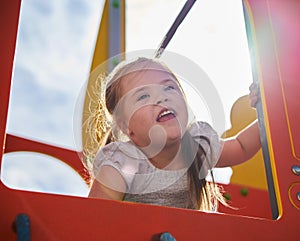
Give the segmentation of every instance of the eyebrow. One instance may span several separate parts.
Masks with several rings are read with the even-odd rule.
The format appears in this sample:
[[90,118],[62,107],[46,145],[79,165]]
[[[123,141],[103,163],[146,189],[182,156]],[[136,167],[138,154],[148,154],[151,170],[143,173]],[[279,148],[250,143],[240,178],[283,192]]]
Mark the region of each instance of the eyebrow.
[[175,82],[176,84],[176,80],[170,79],[172,78],[166,78],[168,79],[164,79],[160,82],[162,83]]
[[138,93],[143,91],[148,88],[148,86],[145,86],[141,87],[136,90],[131,94],[130,95],[130,96],[134,96],[138,94]]

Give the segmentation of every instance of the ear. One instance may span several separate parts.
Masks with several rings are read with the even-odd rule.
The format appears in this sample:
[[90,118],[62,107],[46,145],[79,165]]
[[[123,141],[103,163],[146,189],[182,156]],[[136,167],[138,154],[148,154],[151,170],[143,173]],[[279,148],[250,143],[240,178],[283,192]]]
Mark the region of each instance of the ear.
[[129,137],[130,137],[130,131],[127,124],[125,120],[121,118],[117,118],[116,122],[118,127],[120,128],[123,133]]
[[119,127],[124,134],[132,141],[135,143],[135,133],[130,129],[128,124],[127,124],[125,120],[121,119],[118,119],[117,122],[118,127]]

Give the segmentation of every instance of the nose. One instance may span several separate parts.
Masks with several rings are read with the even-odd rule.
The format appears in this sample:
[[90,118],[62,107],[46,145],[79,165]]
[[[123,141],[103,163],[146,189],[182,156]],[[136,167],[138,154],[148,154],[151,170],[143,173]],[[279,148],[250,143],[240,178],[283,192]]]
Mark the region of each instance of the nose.
[[156,104],[159,105],[160,105],[165,102],[168,101],[168,97],[166,95],[163,91],[158,91],[157,93],[156,100]]
[[156,104],[158,105],[163,103],[164,102],[168,101],[168,98],[159,98],[161,99],[157,100]]
[[160,86],[159,86],[153,89],[153,95],[155,99],[154,98],[154,103],[156,103],[158,105],[163,103],[164,102],[168,101],[168,96],[166,92],[164,91],[164,87]]

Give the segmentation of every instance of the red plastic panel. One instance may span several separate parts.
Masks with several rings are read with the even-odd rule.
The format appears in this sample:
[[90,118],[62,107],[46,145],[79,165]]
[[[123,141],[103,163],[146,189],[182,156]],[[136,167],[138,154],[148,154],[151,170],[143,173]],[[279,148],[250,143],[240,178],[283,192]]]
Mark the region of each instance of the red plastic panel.
[[300,49],[299,45],[300,41],[300,29],[299,25],[300,21],[300,1],[281,1],[276,4],[270,4],[270,8],[274,37],[276,40],[279,70],[280,72],[286,111],[287,119],[289,126],[289,132],[291,140],[293,155],[300,161],[300,127],[299,123],[300,117],[300,103],[299,99],[300,81],[300,73],[299,69],[300,59]]

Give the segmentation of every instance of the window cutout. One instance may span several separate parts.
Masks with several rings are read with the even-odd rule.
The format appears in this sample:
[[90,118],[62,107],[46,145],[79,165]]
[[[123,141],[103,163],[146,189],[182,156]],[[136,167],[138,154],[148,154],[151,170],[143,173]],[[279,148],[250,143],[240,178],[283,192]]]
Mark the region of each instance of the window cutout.
[[1,171],[1,180],[6,186],[13,189],[33,191],[57,194],[62,194],[76,196],[87,196],[88,187],[80,175],[75,172],[71,167],[59,160],[50,156],[32,152],[14,152],[3,155]]

